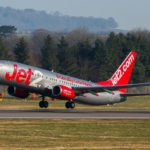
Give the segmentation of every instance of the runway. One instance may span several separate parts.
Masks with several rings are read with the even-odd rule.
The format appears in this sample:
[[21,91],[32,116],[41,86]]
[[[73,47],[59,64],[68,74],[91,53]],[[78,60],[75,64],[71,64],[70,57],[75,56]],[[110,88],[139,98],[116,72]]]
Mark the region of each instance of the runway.
[[110,110],[112,111],[98,110],[60,110],[46,110],[41,109],[37,110],[0,110],[0,119],[150,119],[150,111],[143,111],[138,110],[134,111],[123,111],[117,110],[119,111]]

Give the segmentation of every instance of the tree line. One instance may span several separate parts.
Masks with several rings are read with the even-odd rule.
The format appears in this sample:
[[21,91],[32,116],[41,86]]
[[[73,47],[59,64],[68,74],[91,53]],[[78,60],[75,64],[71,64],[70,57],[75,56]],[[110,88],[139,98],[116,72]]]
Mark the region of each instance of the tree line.
[[48,30],[59,31],[66,31],[64,32],[70,31],[78,27],[85,27],[91,30],[95,31],[105,29],[114,29],[118,27],[118,23],[116,22],[114,18],[110,17],[107,19],[101,17],[97,18],[91,17],[78,17],[63,15],[57,11],[58,12],[51,13],[49,14],[44,11],[37,11],[33,9],[26,9],[24,10],[14,9],[10,7],[5,7],[7,8],[1,7],[0,8],[0,21],[1,19],[0,25],[8,25],[12,24],[17,27],[18,30],[23,30],[32,31],[39,28],[43,28]]
[[63,33],[53,33],[47,30],[36,30],[29,36],[26,35],[22,37],[20,37],[14,33],[10,36],[0,37],[0,59],[10,60],[31,65],[53,71],[87,80],[93,81],[94,82],[109,79],[130,51],[136,51],[138,54],[133,72],[131,78],[131,82],[144,82],[150,80],[150,32],[145,30],[132,31],[126,34],[121,33],[117,34],[111,32],[107,37],[95,34],[90,33],[87,29],[83,28],[79,28],[77,29],[65,34]]

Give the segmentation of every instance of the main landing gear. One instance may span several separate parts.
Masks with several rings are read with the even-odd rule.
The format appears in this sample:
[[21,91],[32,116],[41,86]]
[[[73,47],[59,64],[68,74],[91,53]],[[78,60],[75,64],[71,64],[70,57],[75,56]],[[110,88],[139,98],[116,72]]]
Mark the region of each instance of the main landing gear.
[[[42,96],[42,101],[39,102],[39,107],[42,108],[46,108],[50,105],[49,104],[46,100],[45,102],[45,98],[46,97]],[[67,102],[66,103],[65,105],[67,109],[71,108],[71,109],[75,108],[75,103],[71,100]]]
[[47,108],[49,105],[50,104],[46,101],[44,101],[45,97],[43,95],[42,97],[42,101],[39,102],[39,107],[42,108]]
[[68,103],[67,101],[65,105],[67,109],[71,108],[72,110],[75,106],[75,103],[72,101],[68,101]]

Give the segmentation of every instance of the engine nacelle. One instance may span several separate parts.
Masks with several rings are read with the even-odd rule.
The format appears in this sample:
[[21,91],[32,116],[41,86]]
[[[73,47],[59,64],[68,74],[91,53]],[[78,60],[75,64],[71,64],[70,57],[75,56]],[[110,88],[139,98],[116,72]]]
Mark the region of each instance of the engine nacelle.
[[61,85],[57,85],[59,86],[55,86],[52,90],[52,92],[53,96],[58,97],[64,98],[67,99],[73,99],[75,97],[75,93],[73,89],[72,88]]
[[14,96],[20,98],[27,98],[29,96],[29,92],[23,89],[18,88],[11,86],[9,86],[7,90],[9,95]]

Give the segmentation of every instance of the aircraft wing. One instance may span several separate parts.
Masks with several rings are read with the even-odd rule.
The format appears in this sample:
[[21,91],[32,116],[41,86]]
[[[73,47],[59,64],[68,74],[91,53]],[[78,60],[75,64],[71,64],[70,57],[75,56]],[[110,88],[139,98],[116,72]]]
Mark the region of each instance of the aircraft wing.
[[146,96],[150,95],[150,93],[140,93],[142,94],[137,93],[133,94],[134,93],[127,93],[123,94],[119,94],[122,96],[126,96],[124,97],[129,96],[127,97],[132,96]]
[[[104,92],[113,93],[113,91],[123,88],[129,88],[133,87],[146,86],[150,85],[150,82],[146,82],[142,83],[130,84],[121,85],[107,86],[103,86],[89,87],[73,87],[73,88],[75,92],[80,94],[81,93],[91,93],[95,95],[96,93],[100,92]],[[122,95],[124,95],[123,93]],[[135,96],[134,94],[133,96]]]

